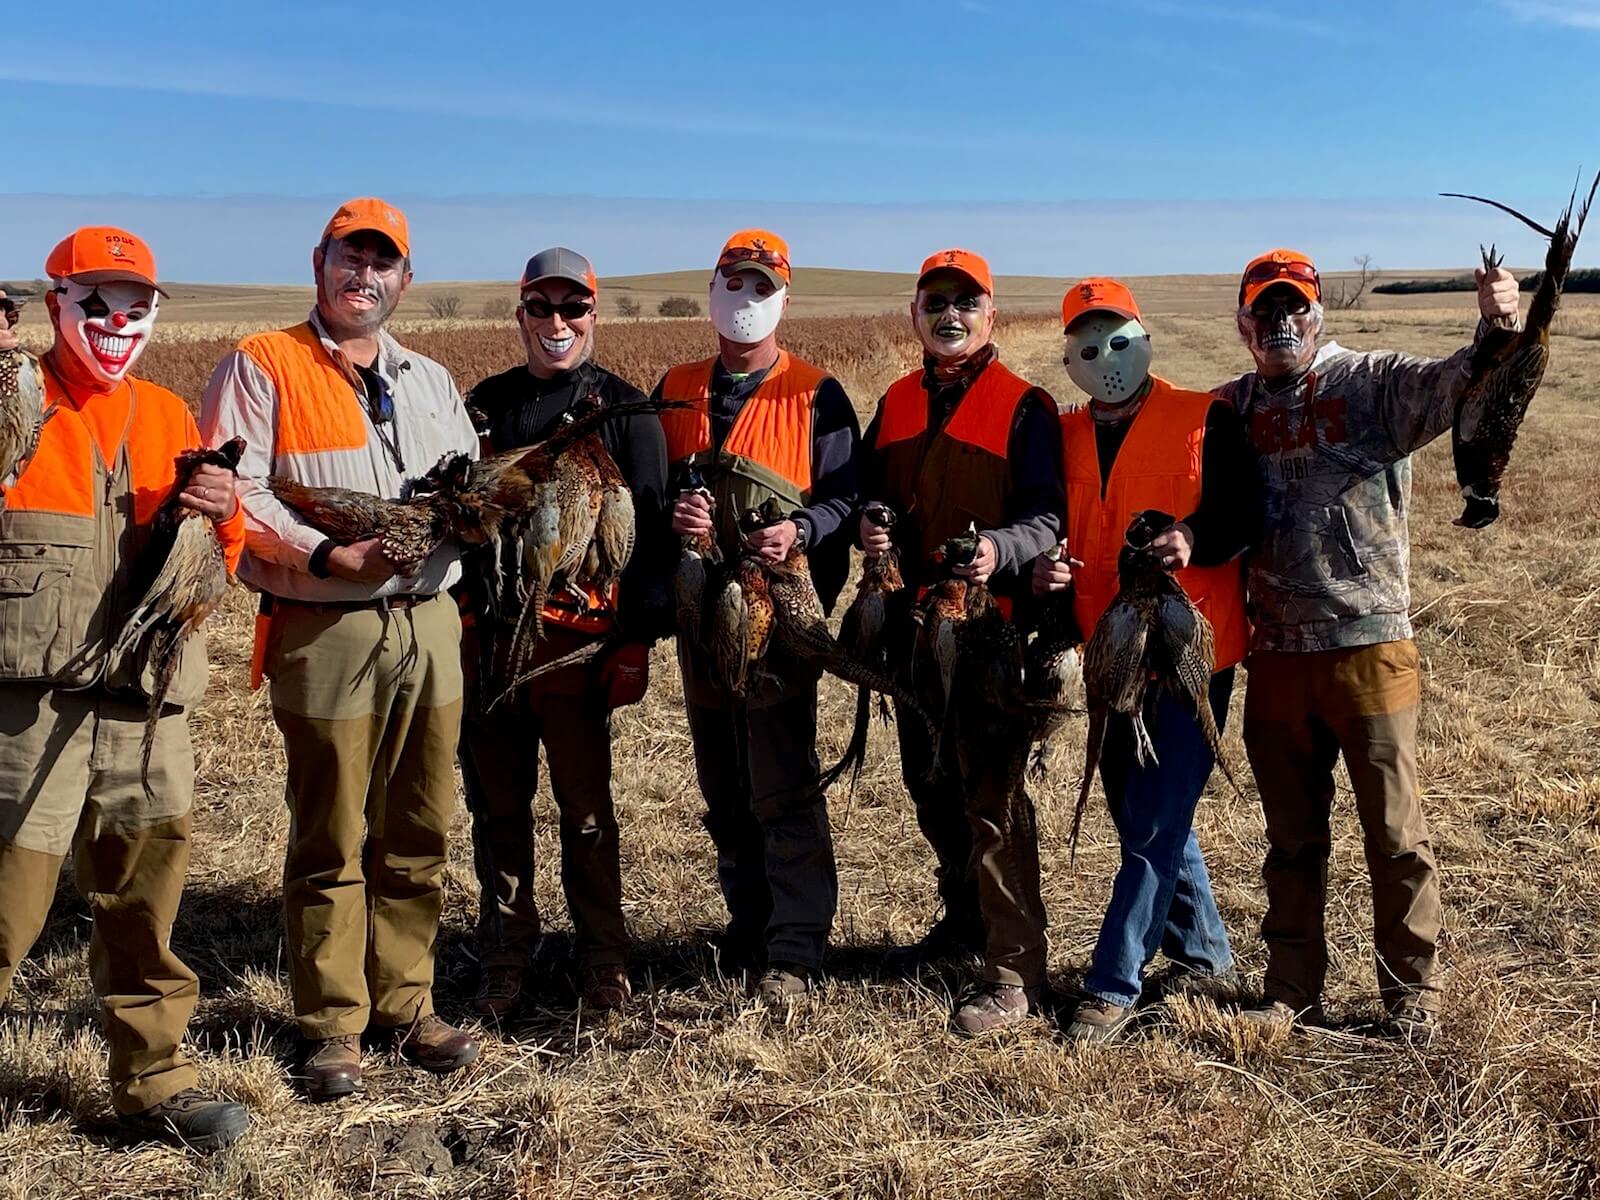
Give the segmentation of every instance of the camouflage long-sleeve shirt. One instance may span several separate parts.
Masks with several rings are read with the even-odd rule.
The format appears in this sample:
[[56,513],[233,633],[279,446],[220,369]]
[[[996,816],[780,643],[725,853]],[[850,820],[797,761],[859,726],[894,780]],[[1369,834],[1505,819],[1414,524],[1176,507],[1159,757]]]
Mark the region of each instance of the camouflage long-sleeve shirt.
[[1329,342],[1323,346],[1302,382],[1275,394],[1252,372],[1216,389],[1216,394],[1234,403],[1247,424],[1261,474],[1266,532],[1249,560],[1248,585],[1255,649],[1307,652],[1366,645],[1410,637],[1408,512],[1411,486],[1411,454],[1449,429],[1468,376],[1471,345],[1442,360],[1394,352],[1356,353]]

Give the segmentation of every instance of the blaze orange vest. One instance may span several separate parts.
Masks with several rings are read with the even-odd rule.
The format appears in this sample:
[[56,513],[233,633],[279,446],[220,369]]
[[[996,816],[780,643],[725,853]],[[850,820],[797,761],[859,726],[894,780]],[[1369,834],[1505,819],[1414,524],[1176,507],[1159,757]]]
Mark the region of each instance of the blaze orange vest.
[[368,444],[368,432],[362,409],[362,384],[344,371],[327,350],[311,323],[305,322],[291,328],[252,335],[240,342],[239,349],[256,362],[274,383],[278,399],[275,455],[309,455],[321,452],[359,450]]
[[[1075,609],[1082,630],[1091,631],[1118,591],[1117,561],[1131,517],[1141,510],[1156,509],[1180,518],[1194,511],[1200,502],[1206,416],[1216,397],[1181,389],[1152,376],[1152,388],[1126,434],[1103,490],[1093,420],[1087,405],[1065,413],[1062,418],[1069,551],[1085,565],[1074,573]],[[1250,632],[1244,601],[1243,561],[1237,560],[1211,567],[1190,566],[1177,573],[1177,580],[1214,628],[1216,670],[1241,662],[1248,649]]]
[[814,394],[828,373],[784,351],[740,410],[721,447],[713,449],[709,405],[716,357],[671,368],[661,382],[661,400],[687,403],[688,407],[661,412],[669,465],[691,463],[701,469],[714,498],[719,540],[726,554],[738,552],[738,514],[775,496],[796,509],[808,503],[812,486],[812,425]]

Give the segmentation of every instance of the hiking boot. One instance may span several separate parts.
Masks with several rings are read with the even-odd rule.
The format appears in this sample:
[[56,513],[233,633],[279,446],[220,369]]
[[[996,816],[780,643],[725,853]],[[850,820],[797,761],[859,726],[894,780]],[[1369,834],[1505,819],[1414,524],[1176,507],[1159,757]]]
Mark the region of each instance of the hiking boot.
[[986,938],[981,918],[947,911],[915,944],[891,948],[885,954],[884,967],[891,972],[908,972],[920,967],[942,962],[981,957],[984,953]]
[[580,968],[578,986],[579,998],[585,1006],[600,1011],[610,1011],[622,1008],[631,997],[631,988],[624,968],[619,964],[600,964]]
[[357,1035],[341,1035],[323,1039],[306,1039],[302,1075],[308,1097],[317,1102],[339,1099],[361,1090],[362,1078],[360,1041]]
[[397,1048],[403,1058],[422,1069],[439,1074],[452,1072],[474,1062],[479,1054],[479,1044],[470,1034],[451,1025],[435,1014],[430,1013],[412,1025],[396,1032],[399,1038]]
[[1322,1018],[1320,1007],[1314,1005],[1302,1010],[1297,1010],[1287,1003],[1280,1000],[1265,998],[1251,1007],[1241,1009],[1238,1013],[1240,1019],[1251,1026],[1267,1031],[1290,1028],[1295,1025],[1318,1024]]
[[1134,1017],[1134,1008],[1121,1006],[1102,998],[1091,996],[1079,1002],[1067,1031],[1068,1037],[1074,1041],[1086,1044],[1104,1044],[1119,1041]]
[[954,1026],[960,1032],[971,1036],[992,1030],[1019,1025],[1031,1015],[1039,1011],[1040,991],[1039,987],[1027,987],[994,983],[988,983],[969,995],[954,1015]]
[[1439,1026],[1437,1013],[1414,1006],[1402,1006],[1391,1013],[1386,1024],[1386,1032],[1418,1048],[1426,1047],[1431,1041]]
[[810,970],[796,964],[773,963],[751,989],[751,996],[770,1009],[780,1010],[786,1008],[794,999],[806,995],[810,990]]
[[237,1103],[211,1098],[195,1088],[188,1088],[145,1111],[120,1117],[121,1124],[131,1131],[151,1136],[200,1153],[212,1153],[231,1145],[248,1131],[250,1123],[246,1109]]
[[482,968],[479,986],[474,1001],[474,1009],[486,1019],[497,1020],[510,1015],[521,1002],[526,969],[523,964],[511,965],[490,965]]

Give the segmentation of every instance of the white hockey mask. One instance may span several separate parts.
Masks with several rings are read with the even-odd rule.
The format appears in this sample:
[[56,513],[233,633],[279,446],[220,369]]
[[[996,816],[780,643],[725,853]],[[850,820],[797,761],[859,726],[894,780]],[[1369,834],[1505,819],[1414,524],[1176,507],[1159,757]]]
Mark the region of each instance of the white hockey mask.
[[1148,379],[1152,356],[1150,336],[1139,320],[1106,311],[1088,313],[1072,324],[1065,337],[1064,364],[1072,381],[1093,399],[1107,405],[1117,406],[1125,403],[1136,395]]
[[713,274],[710,288],[709,307],[710,319],[717,332],[728,341],[738,344],[750,345],[761,342],[775,331],[783,315],[787,296],[787,287],[776,287],[763,297],[757,282],[767,279],[763,273],[752,269],[736,271],[732,276],[725,276],[719,271]]
[[159,295],[152,286],[127,279],[88,283],[69,277],[56,281],[55,291],[59,301],[57,318],[60,340],[96,380],[114,386],[122,381],[148,345],[158,313]]

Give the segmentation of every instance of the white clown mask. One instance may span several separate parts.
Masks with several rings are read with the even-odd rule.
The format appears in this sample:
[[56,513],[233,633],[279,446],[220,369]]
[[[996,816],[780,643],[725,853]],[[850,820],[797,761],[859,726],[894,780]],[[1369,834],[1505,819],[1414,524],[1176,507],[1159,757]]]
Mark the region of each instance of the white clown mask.
[[157,317],[160,296],[151,285],[130,280],[89,283],[70,277],[57,280],[55,291],[59,301],[59,327],[63,344],[80,360],[93,377],[110,386],[120,383],[147,346]]
[[[763,274],[752,270],[740,270],[732,278],[724,277],[720,271],[713,274],[709,300],[709,315],[714,328],[722,337],[736,344],[751,345],[761,342],[775,331],[783,315],[787,296],[787,287],[778,287],[765,296],[759,295],[755,283]],[[729,283],[739,283],[737,290],[730,290]]]
[[1109,312],[1093,312],[1074,322],[1066,333],[1064,363],[1072,381],[1093,399],[1107,405],[1118,406],[1133,398],[1148,380],[1152,356],[1150,336],[1140,321]]

